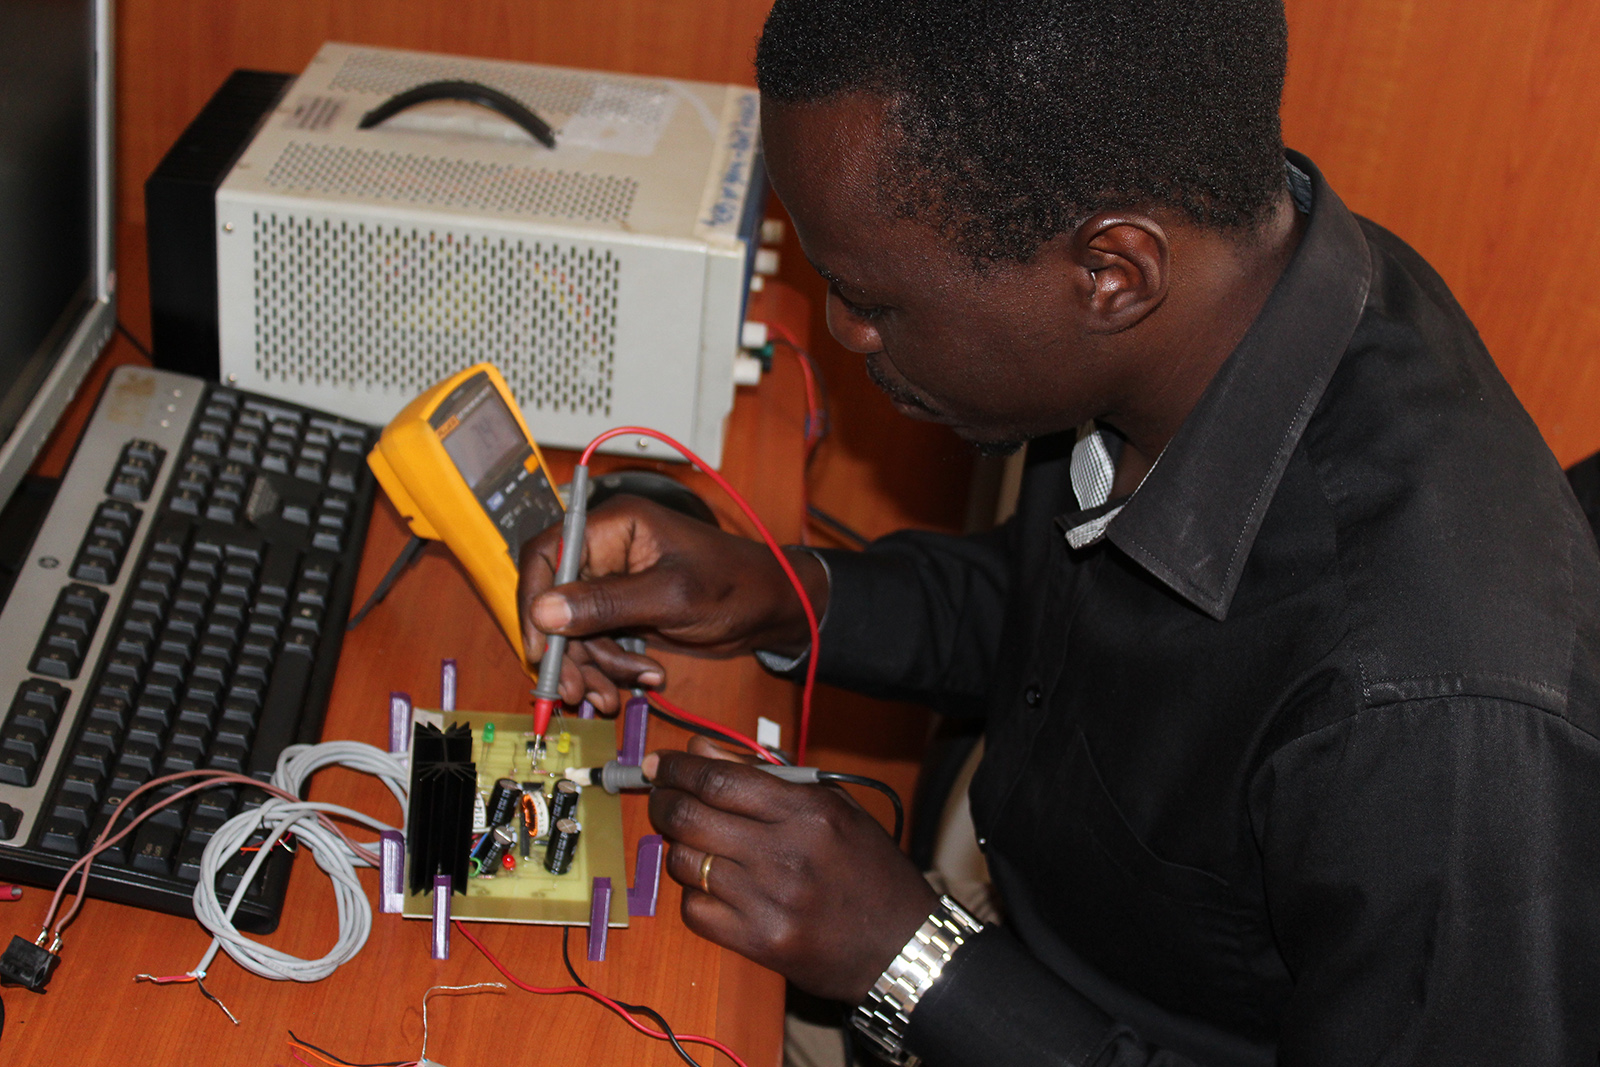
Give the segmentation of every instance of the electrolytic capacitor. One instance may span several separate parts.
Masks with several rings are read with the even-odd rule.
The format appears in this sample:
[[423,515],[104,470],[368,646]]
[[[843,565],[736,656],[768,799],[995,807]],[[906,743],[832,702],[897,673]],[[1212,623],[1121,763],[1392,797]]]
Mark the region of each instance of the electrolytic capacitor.
[[472,858],[478,862],[478,876],[492,876],[515,841],[515,835],[509,827],[495,827],[479,841],[472,854]]
[[554,783],[550,809],[551,817],[554,822],[575,817],[579,794],[579,786],[570,780],[563,778]]
[[547,871],[559,875],[565,874],[570,870],[581,831],[581,824],[571,818],[563,818],[555,822],[546,852],[545,865]]
[[518,811],[522,789],[514,779],[502,777],[495,782],[487,803],[486,816],[488,826],[492,828],[509,824]]

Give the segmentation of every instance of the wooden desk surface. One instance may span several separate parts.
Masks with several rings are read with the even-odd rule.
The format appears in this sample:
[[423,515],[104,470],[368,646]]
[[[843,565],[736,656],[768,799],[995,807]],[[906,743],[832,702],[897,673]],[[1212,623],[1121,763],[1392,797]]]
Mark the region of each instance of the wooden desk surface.
[[[294,1065],[286,1031],[354,1062],[411,1061],[421,1054],[423,993],[430,987],[501,980],[489,963],[457,935],[448,962],[429,958],[429,924],[375,913],[371,937],[359,956],[325,981],[305,985],[257,978],[220,954],[206,984],[240,1019],[235,1027],[191,985],[134,983],[135,973],[180,974],[195,966],[210,939],[196,922],[91,899],[65,935],[60,967],[44,996],[7,988],[0,1063],[27,1065]],[[388,693],[405,690],[423,707],[438,704],[440,660],[452,656],[460,666],[457,707],[470,710],[527,710],[529,687],[513,653],[455,563],[440,546],[432,546],[345,643],[323,737],[386,744]],[[754,1067],[780,1062],[783,986],[781,978],[692,935],[679,920],[680,889],[663,875],[657,916],[611,932],[607,961],[587,964],[583,929],[573,931],[574,964],[591,985],[617,999],[651,1005],[678,1031],[716,1036]],[[665,1065],[680,1062],[669,1045],[643,1037],[587,997],[533,995],[512,989],[505,993],[434,996],[429,1006],[429,1059],[454,1067],[484,1067],[500,1063]],[[739,390],[723,470],[784,542],[798,539],[804,395],[792,361],[781,361],[758,389]],[[797,693],[746,661],[718,662],[676,657],[668,661],[668,692],[683,705],[752,733],[758,712],[786,724],[785,744],[791,744]],[[336,938],[336,915],[329,881],[308,856],[295,862],[282,923],[266,943],[303,957],[321,957]],[[566,985],[558,929],[476,924],[472,929],[520,978],[535,985]],[[335,769],[314,778],[312,797],[351,805],[397,825],[403,820],[391,796],[376,781]],[[374,509],[355,600],[364,600],[405,542],[403,525],[385,499]],[[50,893],[29,887],[21,901],[0,906],[0,935],[35,936]],[[623,800],[631,882],[634,842],[649,829],[642,796]],[[738,525],[703,475],[685,478],[724,516],[724,526]],[[652,721],[651,747],[682,746],[682,732]],[[60,462],[79,423],[70,420],[44,466]],[[138,359],[121,338],[101,362],[109,365]],[[797,295],[772,286],[762,299],[788,307]],[[689,1047],[701,1064],[729,1064],[725,1057]],[[571,453],[549,456],[561,477],[571,468]],[[375,901],[376,872],[361,873]],[[805,314],[784,318],[804,330]]]

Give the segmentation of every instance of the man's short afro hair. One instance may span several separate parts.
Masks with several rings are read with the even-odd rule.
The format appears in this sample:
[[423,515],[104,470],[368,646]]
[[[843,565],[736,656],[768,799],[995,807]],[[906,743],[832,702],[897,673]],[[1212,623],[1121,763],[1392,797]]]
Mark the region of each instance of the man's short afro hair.
[[1027,259],[1045,241],[1098,211],[1162,204],[1180,209],[1199,224],[1218,229],[1247,228],[1265,219],[1285,185],[1279,110],[1288,45],[1281,0],[777,0],[757,48],[757,80],[764,97],[782,103],[811,103],[858,90],[885,97],[893,124],[903,135],[889,160],[901,174],[914,176],[913,194],[896,193],[896,211],[937,225],[964,251],[981,259]]

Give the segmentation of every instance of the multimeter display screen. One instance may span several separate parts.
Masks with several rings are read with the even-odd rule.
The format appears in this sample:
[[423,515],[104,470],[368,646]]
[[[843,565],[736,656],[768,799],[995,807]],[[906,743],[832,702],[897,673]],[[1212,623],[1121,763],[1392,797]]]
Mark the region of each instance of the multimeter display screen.
[[508,458],[526,447],[526,442],[514,417],[498,395],[490,390],[443,439],[443,446],[468,485],[476,489],[483,478]]

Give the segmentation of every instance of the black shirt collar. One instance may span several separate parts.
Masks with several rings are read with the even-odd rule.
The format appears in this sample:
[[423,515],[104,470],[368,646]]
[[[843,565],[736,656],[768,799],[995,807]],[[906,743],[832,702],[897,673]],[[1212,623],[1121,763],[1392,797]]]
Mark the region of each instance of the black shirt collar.
[[1306,157],[1290,152],[1288,158],[1311,178],[1313,197],[1309,223],[1297,250],[1247,334],[1219,370],[1142,485],[1107,529],[1106,538],[1180,595],[1216,619],[1225,618],[1256,535],[1290,457],[1345,350],[1365,306],[1371,271],[1369,249],[1359,224]]

